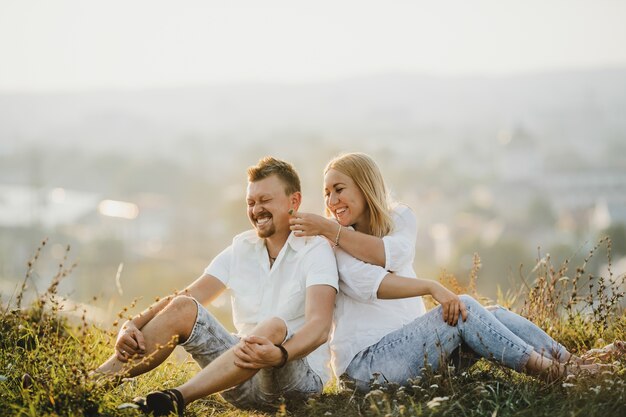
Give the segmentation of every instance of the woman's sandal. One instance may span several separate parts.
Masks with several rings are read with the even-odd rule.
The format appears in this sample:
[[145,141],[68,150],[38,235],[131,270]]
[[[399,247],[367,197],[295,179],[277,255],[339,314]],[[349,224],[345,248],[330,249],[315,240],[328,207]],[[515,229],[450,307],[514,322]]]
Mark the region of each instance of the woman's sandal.
[[570,375],[576,377],[578,376],[591,375],[607,372],[614,372],[618,370],[618,366],[615,364],[600,364],[602,363],[584,364],[569,363],[567,364],[561,364],[562,368],[560,368],[560,375],[556,379],[568,378]]
[[591,363],[599,361],[603,361],[606,362],[615,360],[626,354],[626,342],[618,340],[601,348],[596,349],[592,349],[584,353],[581,357],[586,363]]

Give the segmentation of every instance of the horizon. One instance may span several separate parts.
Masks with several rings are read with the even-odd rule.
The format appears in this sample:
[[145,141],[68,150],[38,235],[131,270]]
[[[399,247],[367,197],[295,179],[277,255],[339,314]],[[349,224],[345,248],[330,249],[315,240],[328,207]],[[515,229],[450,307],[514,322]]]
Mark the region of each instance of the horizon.
[[269,80],[265,81],[256,80],[235,80],[228,82],[210,82],[190,84],[180,84],[145,86],[120,86],[94,87],[90,89],[53,89],[31,90],[0,90],[0,95],[49,95],[115,93],[138,93],[150,91],[161,91],[195,89],[203,89],[231,87],[265,86],[278,87],[292,87],[342,83],[351,81],[402,78],[407,78],[441,80],[460,80],[464,81],[481,80],[501,80],[547,76],[553,76],[592,73],[612,72],[617,73],[626,71],[626,64],[617,66],[579,67],[559,68],[539,70],[531,70],[502,74],[477,73],[459,74],[441,74],[422,72],[410,72],[402,71],[340,76],[328,78],[322,78],[304,81]]

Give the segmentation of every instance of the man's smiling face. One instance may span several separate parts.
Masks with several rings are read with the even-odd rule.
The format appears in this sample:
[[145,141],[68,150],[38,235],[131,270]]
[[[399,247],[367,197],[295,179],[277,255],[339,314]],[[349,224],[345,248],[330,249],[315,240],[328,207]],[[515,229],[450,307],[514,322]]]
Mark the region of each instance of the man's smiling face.
[[267,238],[272,236],[277,233],[289,233],[289,211],[293,206],[293,196],[286,195],[285,190],[285,185],[277,175],[271,175],[263,179],[248,183],[247,192],[247,211],[248,217],[260,238]]

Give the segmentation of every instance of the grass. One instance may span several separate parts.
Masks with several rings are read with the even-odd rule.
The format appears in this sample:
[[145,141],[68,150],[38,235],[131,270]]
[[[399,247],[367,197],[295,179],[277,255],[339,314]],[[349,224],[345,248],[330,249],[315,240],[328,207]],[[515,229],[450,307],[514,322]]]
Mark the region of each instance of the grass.
[[[27,307],[22,306],[35,265],[46,246],[45,240],[29,263],[23,284],[11,299],[4,300],[0,318],[0,416],[138,416],[134,409],[118,409],[119,405],[151,390],[179,385],[199,369],[192,361],[179,362],[170,360],[155,370],[141,377],[125,380],[113,389],[89,379],[87,374],[111,354],[115,333],[88,323],[83,312],[82,318],[72,322],[61,313],[63,301],[57,294],[58,283],[76,267],[65,256],[46,291]],[[348,389],[340,390],[336,384],[328,387],[321,396],[295,406],[283,406],[271,413],[236,410],[215,395],[194,403],[185,411],[188,416],[241,417],[246,416],[548,416],[626,416],[626,371],[623,360],[615,371],[547,383],[485,361],[481,361],[466,370],[448,369],[438,374],[425,370],[422,377],[414,380],[406,387],[373,385],[368,395],[357,395]],[[609,341],[626,337],[626,317],[622,306],[625,276],[614,277],[610,269],[610,239],[603,239],[590,253],[586,261],[570,274],[567,260],[556,268],[548,255],[539,256],[531,277],[523,277],[520,291],[500,297],[500,304],[520,307],[519,311],[574,352],[581,352]],[[585,271],[586,263],[600,249],[606,249],[609,266],[609,277],[596,277]],[[468,287],[461,286],[453,276],[443,273],[439,280],[457,292],[465,292],[475,295],[480,259],[476,256]],[[120,319],[129,314],[131,306],[120,312]]]

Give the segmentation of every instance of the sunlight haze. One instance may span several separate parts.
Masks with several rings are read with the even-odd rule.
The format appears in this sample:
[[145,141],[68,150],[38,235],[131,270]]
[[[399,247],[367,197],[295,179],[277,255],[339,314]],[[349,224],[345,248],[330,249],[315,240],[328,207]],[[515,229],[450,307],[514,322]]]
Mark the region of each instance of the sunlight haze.
[[77,91],[114,88],[131,89],[247,82],[278,82],[299,83],[384,73],[418,73],[436,75],[505,75],[518,73],[569,69],[608,68],[626,65],[626,3],[619,1],[408,1],[350,1],[334,2],[250,1],[210,2],[125,1],[89,2],[70,0],[46,2],[4,0],[0,4],[0,91],[10,92],[45,91]]

